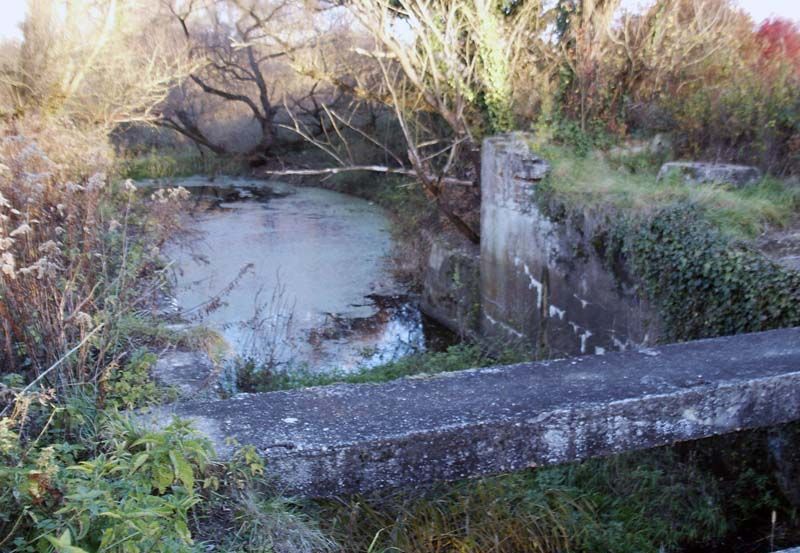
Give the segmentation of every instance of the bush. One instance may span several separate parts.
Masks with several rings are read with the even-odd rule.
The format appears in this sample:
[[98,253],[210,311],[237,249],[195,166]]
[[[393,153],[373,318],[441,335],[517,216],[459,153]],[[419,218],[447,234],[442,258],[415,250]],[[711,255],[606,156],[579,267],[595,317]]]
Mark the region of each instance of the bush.
[[[135,187],[115,181],[106,171],[113,170],[112,162],[101,156],[88,163],[70,148],[87,147],[61,127],[37,128],[31,124],[26,135],[20,127],[7,127],[0,131],[0,222],[0,316],[2,320],[2,349],[4,371],[25,373],[29,379],[42,377],[42,384],[63,391],[67,386],[83,382],[123,363],[118,320],[136,313],[155,300],[161,284],[159,248],[179,225],[175,212],[185,191],[156,192],[148,202],[140,202]],[[86,153],[107,151],[101,142]],[[45,372],[57,363],[53,374]]]
[[188,517],[191,508],[199,501],[198,482],[211,454],[209,444],[195,435],[185,423],[175,421],[160,432],[142,431],[120,417],[111,417],[102,422],[101,436],[98,442],[71,445],[63,442],[24,444],[12,427],[9,418],[0,420],[0,491],[0,538],[8,551],[76,553],[99,551],[134,553],[153,551],[192,551]]
[[649,134],[659,132],[672,132],[678,155],[750,163],[779,174],[800,172],[800,37],[799,26],[785,20],[770,20],[758,27],[729,0],[657,0],[641,13],[609,12],[616,4],[606,4],[584,11],[582,3],[559,3],[558,31],[561,48],[561,83],[556,112],[568,121],[559,125],[568,129],[570,122],[580,131],[579,144],[598,127],[615,136],[624,136],[631,132]]

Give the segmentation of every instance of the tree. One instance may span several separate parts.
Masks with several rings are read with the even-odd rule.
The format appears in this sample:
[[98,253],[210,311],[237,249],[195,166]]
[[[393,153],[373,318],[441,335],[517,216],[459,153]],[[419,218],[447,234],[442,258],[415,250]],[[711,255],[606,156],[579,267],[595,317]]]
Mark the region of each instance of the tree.
[[187,137],[196,143],[217,153],[232,153],[232,149],[221,141],[213,138],[203,124],[202,96],[209,96],[224,104],[232,105],[232,110],[243,109],[258,126],[258,137],[244,152],[246,156],[267,159],[277,143],[277,120],[286,102],[305,107],[314,96],[321,93],[319,85],[312,79],[294,74],[288,64],[289,56],[298,56],[304,50],[319,46],[322,37],[335,31],[335,21],[321,23],[310,6],[288,0],[243,0],[224,3],[191,1],[183,4],[168,0],[165,5],[180,24],[194,57],[201,64],[162,109],[161,124]]
[[29,0],[29,14],[23,25],[23,39],[17,65],[6,70],[4,82],[11,89],[17,114],[35,113],[43,117],[64,118],[80,126],[109,130],[122,122],[150,122],[155,116],[154,107],[166,97],[173,86],[191,70],[191,63],[184,48],[175,41],[170,29],[152,24],[158,14],[152,14],[152,3],[140,0]]
[[[450,223],[471,241],[477,242],[480,234],[447,204],[448,186],[472,186],[478,193],[479,169],[477,151],[483,133],[509,130],[515,127],[513,81],[519,74],[518,69],[525,64],[531,73],[538,72],[538,63],[531,63],[532,50],[542,43],[536,39],[545,27],[546,10],[540,0],[531,0],[506,10],[489,0],[353,0],[345,4],[349,12],[366,34],[365,39],[352,50],[363,63],[333,70],[325,63],[310,67],[300,67],[300,71],[336,85],[361,101],[380,105],[392,112],[404,140],[402,151],[394,151],[378,137],[366,137],[374,144],[385,149],[393,164],[385,166],[364,166],[350,156],[350,149],[340,144],[347,138],[341,131],[330,140],[312,140],[296,121],[294,130],[328,153],[342,167],[327,171],[364,170],[401,173],[414,176],[428,196]],[[332,126],[344,126],[363,138],[365,133],[352,125],[353,116],[326,110]],[[536,87],[528,96],[536,96]]]

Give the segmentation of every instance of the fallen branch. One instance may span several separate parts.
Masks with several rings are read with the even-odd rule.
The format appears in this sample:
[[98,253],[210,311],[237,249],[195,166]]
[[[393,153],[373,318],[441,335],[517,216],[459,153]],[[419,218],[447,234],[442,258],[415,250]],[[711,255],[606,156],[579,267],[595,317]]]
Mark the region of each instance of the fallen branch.
[[[312,169],[301,169],[287,170],[265,171],[266,174],[277,176],[302,175],[313,175],[336,174],[347,172],[365,171],[390,174],[398,174],[412,177],[419,178],[419,174],[415,171],[411,169],[397,168],[375,165],[356,165],[352,166]],[[475,186],[474,181],[449,177],[441,177],[441,183],[462,186]],[[426,176],[430,179],[436,180],[434,177]]]

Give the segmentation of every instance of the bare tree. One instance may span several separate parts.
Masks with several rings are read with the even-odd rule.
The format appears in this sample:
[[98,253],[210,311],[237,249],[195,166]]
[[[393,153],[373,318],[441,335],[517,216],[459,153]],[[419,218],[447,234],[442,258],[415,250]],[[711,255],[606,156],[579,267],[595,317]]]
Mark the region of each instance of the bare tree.
[[203,112],[192,108],[187,100],[204,94],[245,111],[258,128],[258,137],[247,149],[244,155],[266,159],[277,143],[276,120],[286,101],[308,110],[309,99],[320,93],[320,86],[311,78],[294,74],[288,66],[289,56],[298,55],[301,51],[318,45],[321,37],[330,29],[308,29],[309,18],[314,16],[304,4],[288,0],[243,0],[224,3],[192,1],[176,4],[175,0],[165,0],[165,4],[179,23],[196,59],[201,62],[200,68],[192,74],[172,102],[168,102],[162,111],[162,125],[178,132],[216,153],[232,153],[232,149],[212,136],[202,123]]
[[[358,100],[380,105],[392,112],[403,138],[403,149],[392,151],[378,137],[368,136],[352,122],[359,120],[350,114],[325,110],[333,132],[321,137],[311,137],[298,119],[293,121],[293,130],[330,155],[339,166],[322,171],[367,170],[413,175],[441,212],[464,236],[475,242],[479,240],[478,232],[447,205],[448,188],[454,186],[478,186],[479,172],[477,150],[481,136],[487,132],[508,130],[514,126],[513,83],[518,68],[530,53],[526,48],[533,36],[544,28],[545,9],[538,0],[522,3],[510,14],[489,0],[353,0],[345,4],[355,21],[367,37],[350,49],[363,63],[352,62],[350,68],[332,67],[322,59],[308,65],[296,63],[299,71],[334,84]],[[352,158],[344,129],[385,149],[391,164],[384,166],[364,165]]]

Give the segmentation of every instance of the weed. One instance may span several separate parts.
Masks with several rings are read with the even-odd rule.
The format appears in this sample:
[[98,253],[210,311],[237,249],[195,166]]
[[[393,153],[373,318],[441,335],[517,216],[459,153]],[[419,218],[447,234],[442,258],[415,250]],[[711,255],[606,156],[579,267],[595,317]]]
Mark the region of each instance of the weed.
[[209,460],[211,452],[208,443],[196,436],[185,423],[175,421],[162,431],[146,431],[138,428],[130,421],[116,416],[98,415],[96,442],[71,445],[64,442],[46,442],[46,435],[26,445],[14,431],[9,418],[0,420],[0,448],[4,461],[0,467],[0,540],[12,551],[66,551],[73,553],[96,551],[136,553],[157,549],[162,551],[191,551],[192,542],[188,527],[188,514],[200,498],[195,492],[196,484]]
[[488,355],[479,345],[463,343],[448,347],[445,352],[419,352],[382,365],[353,372],[316,373],[296,368],[284,371],[274,371],[249,363],[242,364],[237,371],[241,391],[261,392],[327,385],[335,383],[371,383],[382,382],[410,376],[448,372],[497,364],[517,362],[527,359],[525,352],[512,349],[507,349],[495,355]]

